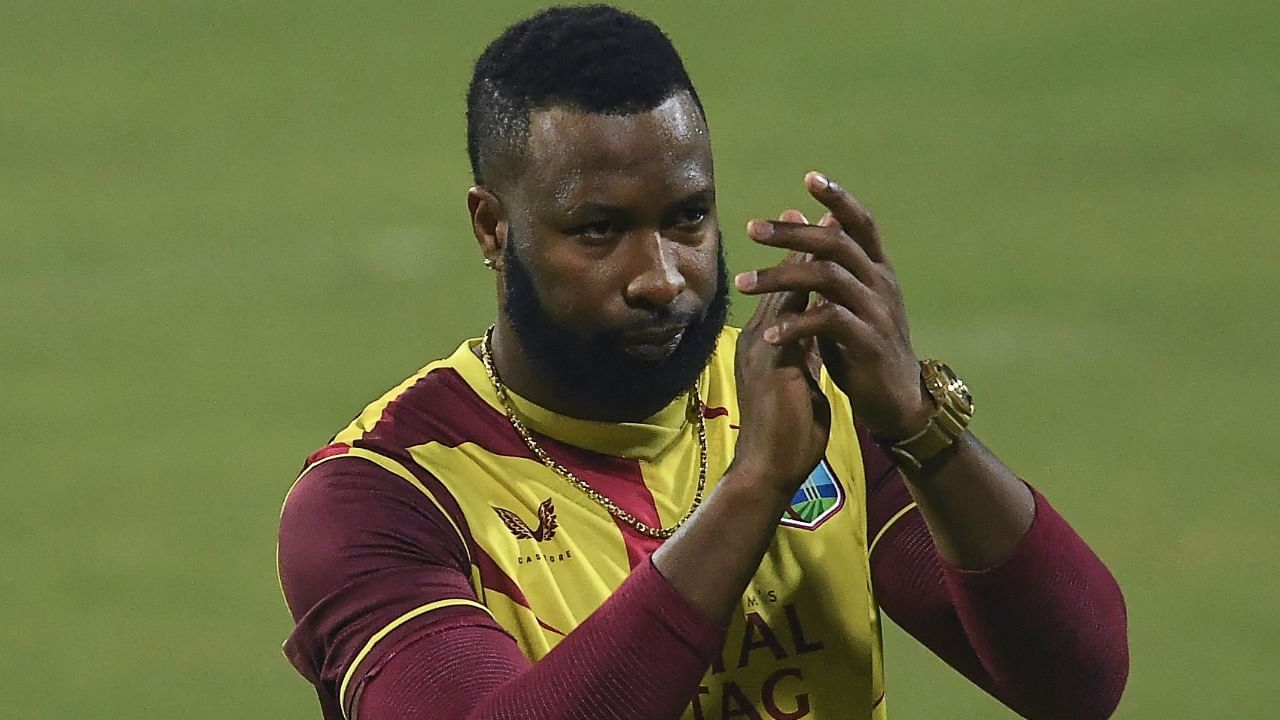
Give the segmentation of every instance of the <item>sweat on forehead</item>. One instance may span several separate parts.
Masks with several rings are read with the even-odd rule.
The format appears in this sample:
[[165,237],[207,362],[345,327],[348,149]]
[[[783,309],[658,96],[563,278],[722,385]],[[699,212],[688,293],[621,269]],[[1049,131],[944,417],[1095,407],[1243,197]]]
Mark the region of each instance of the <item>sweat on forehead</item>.
[[548,186],[558,195],[563,197],[582,184],[604,179],[614,183],[630,181],[648,185],[680,186],[690,191],[712,183],[712,165],[709,139],[700,112],[683,92],[651,110],[623,115],[604,115],[560,107],[537,111],[531,115],[527,150],[522,161],[521,184]]

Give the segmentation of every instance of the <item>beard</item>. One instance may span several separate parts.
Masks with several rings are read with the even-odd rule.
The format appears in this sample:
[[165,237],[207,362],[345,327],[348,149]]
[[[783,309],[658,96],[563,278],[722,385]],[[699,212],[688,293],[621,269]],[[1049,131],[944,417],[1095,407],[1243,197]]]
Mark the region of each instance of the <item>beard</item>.
[[[713,355],[720,334],[726,322],[729,303],[728,275],[722,239],[717,235],[717,284],[713,297],[705,307],[683,312],[671,307],[652,309],[649,318],[640,325],[599,332],[588,337],[551,317],[541,300],[532,276],[515,252],[516,242],[509,236],[504,251],[506,286],[504,299],[507,316],[524,352],[539,372],[556,386],[575,393],[580,399],[602,408],[615,408],[624,413],[638,410],[649,416],[694,386]],[[676,347],[666,358],[648,361],[627,353],[621,336],[628,331],[676,321],[687,325]]]

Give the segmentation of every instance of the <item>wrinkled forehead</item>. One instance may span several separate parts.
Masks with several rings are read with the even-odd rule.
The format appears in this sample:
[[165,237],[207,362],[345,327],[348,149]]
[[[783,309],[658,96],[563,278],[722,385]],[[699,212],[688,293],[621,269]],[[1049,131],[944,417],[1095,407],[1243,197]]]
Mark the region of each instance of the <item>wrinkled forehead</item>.
[[530,113],[529,162],[525,175],[526,189],[535,195],[551,195],[563,202],[605,191],[624,194],[634,193],[685,194],[711,187],[714,176],[709,135],[700,110],[687,93],[678,93],[651,110],[625,115],[610,115],[585,112],[569,107],[555,107]]

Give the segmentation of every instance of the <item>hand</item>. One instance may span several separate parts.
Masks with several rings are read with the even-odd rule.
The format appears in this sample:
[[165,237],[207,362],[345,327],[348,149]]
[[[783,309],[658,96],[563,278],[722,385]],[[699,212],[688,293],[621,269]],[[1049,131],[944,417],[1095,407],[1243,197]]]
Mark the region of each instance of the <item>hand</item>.
[[911,344],[903,296],[894,273],[885,256],[874,222],[865,208],[845,190],[815,171],[805,176],[806,189],[830,211],[815,225],[808,224],[800,214],[789,210],[780,222],[752,220],[747,231],[754,241],[804,254],[808,262],[784,262],[770,269],[742,273],[736,277],[736,287],[745,294],[788,293],[792,297],[817,293],[814,303],[788,302],[761,329],[764,341],[788,348],[806,339],[816,338],[822,359],[835,383],[850,397],[860,422],[878,437],[897,439],[908,437],[924,427],[935,406],[921,385],[919,363]]
[[[760,478],[788,500],[821,459],[826,449],[830,427],[830,407],[817,382],[820,360],[812,340],[802,337],[789,341],[766,342],[762,334],[784,317],[803,310],[807,301],[807,292],[777,292],[764,295],[737,341],[735,368],[741,422],[733,466],[753,479]],[[800,253],[789,253],[781,266],[799,266],[805,259]]]

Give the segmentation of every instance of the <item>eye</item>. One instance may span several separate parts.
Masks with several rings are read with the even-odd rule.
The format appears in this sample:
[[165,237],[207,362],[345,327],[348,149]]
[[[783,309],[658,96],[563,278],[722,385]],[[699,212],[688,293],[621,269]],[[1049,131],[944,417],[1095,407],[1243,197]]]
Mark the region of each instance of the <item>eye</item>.
[[579,226],[571,230],[569,234],[573,235],[588,241],[597,242],[606,240],[618,231],[614,222],[609,220],[604,220]]
[[700,206],[690,206],[680,210],[675,217],[675,222],[677,226],[688,228],[694,228],[702,223],[706,218],[708,214],[707,208]]

